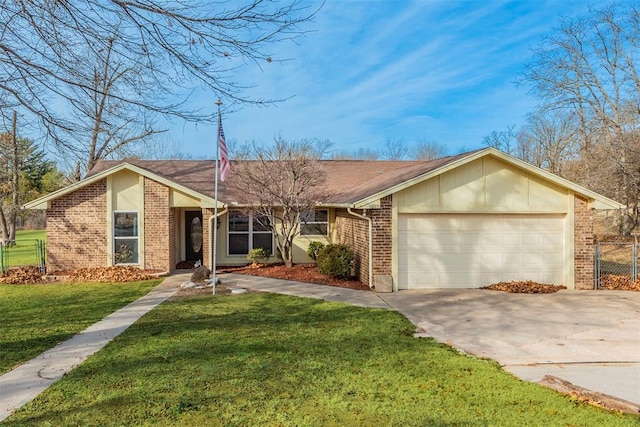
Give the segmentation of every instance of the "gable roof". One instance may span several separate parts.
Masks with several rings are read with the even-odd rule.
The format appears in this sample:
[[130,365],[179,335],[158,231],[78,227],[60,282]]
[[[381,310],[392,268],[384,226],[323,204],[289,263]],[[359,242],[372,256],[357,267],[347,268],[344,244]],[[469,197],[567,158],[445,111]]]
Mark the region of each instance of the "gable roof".
[[[351,160],[323,160],[319,162],[326,173],[327,180],[325,184],[327,191],[331,196],[322,204],[327,206],[374,207],[381,198],[488,155],[497,157],[534,175],[568,189],[594,202],[594,207],[601,209],[617,209],[623,205],[562,178],[513,157],[493,148],[492,147],[428,161],[373,161]],[[214,207],[214,180],[215,162],[211,160],[129,160],[127,161],[100,161],[83,180],[26,204],[26,208],[44,209],[50,201],[125,169],[135,172],[201,200],[203,207]],[[234,204],[242,205],[251,202],[228,185],[228,181],[233,179],[233,171],[226,182],[219,182],[218,197],[219,203],[223,205]],[[232,171],[234,160],[231,165]]]

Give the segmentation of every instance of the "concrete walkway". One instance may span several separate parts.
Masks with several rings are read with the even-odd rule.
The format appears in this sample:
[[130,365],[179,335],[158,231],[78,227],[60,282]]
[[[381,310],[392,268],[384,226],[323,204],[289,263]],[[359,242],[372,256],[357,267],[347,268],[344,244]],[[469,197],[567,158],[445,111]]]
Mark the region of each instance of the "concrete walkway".
[[136,301],[115,312],[66,341],[47,351],[0,377],[0,422],[10,416],[14,411],[33,399],[48,387],[60,379],[64,375],[103,347],[145,314],[170,297],[175,294],[178,285],[189,279],[190,273],[171,276],[166,279],[149,293]]

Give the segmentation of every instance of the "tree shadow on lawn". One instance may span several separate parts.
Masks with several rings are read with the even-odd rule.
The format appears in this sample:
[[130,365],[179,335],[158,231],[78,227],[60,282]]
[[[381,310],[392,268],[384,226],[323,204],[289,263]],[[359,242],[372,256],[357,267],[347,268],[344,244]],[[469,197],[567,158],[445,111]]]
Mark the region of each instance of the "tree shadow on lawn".
[[[200,297],[166,302],[147,314],[110,344],[4,423],[8,426],[38,423],[82,424],[91,421],[95,424],[113,425],[151,423],[240,425],[270,423],[269,414],[282,414],[303,424],[389,424],[399,419],[420,425],[464,426],[485,425],[493,417],[494,407],[475,410],[494,399],[519,402],[530,389],[520,387],[496,366],[447,355],[452,350],[443,344],[413,338],[413,325],[398,313],[382,309],[369,309],[312,299],[257,293],[225,297]],[[465,392],[468,385],[495,379],[500,386],[480,392],[481,385]],[[546,405],[536,397],[524,404],[530,412]]]

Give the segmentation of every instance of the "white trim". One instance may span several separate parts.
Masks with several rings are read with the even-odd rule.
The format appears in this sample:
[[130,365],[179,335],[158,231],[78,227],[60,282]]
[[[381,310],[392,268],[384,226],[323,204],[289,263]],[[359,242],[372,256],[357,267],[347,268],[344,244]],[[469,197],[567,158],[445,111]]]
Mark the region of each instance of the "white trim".
[[[226,257],[246,257],[251,250],[254,249],[253,242],[253,234],[271,234],[271,256],[275,255],[275,249],[274,233],[272,230],[264,231],[253,231],[253,224],[254,216],[252,212],[246,215],[248,219],[248,231],[232,231],[229,222],[232,212],[238,212],[244,214],[243,210],[233,209],[227,211],[226,243]],[[230,245],[229,238],[231,234],[237,235],[246,234],[248,235],[248,252],[244,254],[230,254]],[[273,221],[272,217],[269,221]]]
[[[299,229],[299,236],[307,237],[320,236],[326,237],[329,236],[329,208],[313,208],[313,217],[314,221],[303,221],[301,213],[300,218],[298,225]],[[315,224],[326,225],[326,233],[322,234],[303,234],[302,232],[303,226],[308,225],[313,225]],[[326,221],[315,221],[316,211],[326,211]]]
[[[117,265],[128,266],[132,265],[136,266],[141,265],[140,262],[141,242],[140,235],[140,218],[141,216],[139,211],[127,210],[114,210],[111,215],[113,219],[112,222],[112,232],[113,246],[112,255],[113,265]],[[116,243],[117,239],[126,239],[131,240],[135,239],[137,242],[137,258],[136,262],[124,263],[115,263],[115,255]],[[135,224],[136,236],[116,236],[115,229],[116,220],[115,217],[118,214],[135,214],[136,216]]]

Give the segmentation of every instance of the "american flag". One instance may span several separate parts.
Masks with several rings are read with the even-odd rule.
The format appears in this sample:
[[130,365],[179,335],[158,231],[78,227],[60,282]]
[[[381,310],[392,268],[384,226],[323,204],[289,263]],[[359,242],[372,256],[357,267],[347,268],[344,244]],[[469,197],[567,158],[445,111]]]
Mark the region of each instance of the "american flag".
[[230,165],[228,155],[224,133],[222,125],[221,117],[219,114],[218,121],[218,141],[220,153],[220,180],[225,181],[230,169]]

